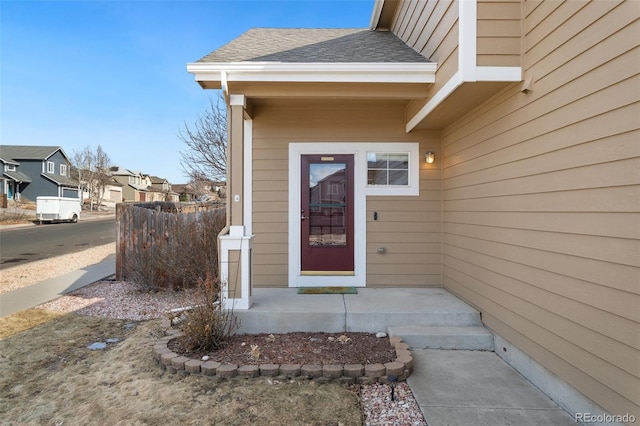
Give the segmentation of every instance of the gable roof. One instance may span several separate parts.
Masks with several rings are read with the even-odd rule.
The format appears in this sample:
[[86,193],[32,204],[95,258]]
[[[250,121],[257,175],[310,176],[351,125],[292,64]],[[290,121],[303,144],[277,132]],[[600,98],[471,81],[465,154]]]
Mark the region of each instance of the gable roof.
[[59,150],[65,158],[69,159],[60,146],[35,146],[13,145],[0,145],[0,157],[6,160],[10,159],[15,160],[44,160],[49,158]]
[[392,32],[363,29],[300,29],[254,28],[195,62],[187,64],[187,69],[204,88],[221,88],[228,94],[228,83],[235,82],[355,83],[423,84],[434,83],[437,64],[429,61],[404,43]]
[[254,28],[202,58],[197,62],[276,62],[299,63],[425,63],[430,61],[409,47],[391,32],[380,32],[367,29],[300,29]]

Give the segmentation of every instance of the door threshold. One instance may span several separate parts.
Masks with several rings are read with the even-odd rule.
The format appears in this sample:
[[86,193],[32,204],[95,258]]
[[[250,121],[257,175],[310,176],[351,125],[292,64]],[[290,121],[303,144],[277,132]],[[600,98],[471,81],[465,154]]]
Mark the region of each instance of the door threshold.
[[305,276],[355,276],[355,271],[302,271],[301,270],[300,275]]

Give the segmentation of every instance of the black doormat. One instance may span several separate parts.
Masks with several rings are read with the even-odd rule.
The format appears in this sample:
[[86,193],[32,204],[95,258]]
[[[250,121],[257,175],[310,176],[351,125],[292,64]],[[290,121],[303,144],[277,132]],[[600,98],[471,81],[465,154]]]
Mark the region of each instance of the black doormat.
[[358,294],[355,287],[342,286],[344,287],[299,287],[297,290],[297,294]]

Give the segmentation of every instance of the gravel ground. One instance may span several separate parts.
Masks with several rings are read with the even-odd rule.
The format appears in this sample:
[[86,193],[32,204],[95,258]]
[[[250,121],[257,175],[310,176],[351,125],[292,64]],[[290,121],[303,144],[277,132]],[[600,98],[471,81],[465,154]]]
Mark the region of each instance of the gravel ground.
[[[83,315],[139,321],[162,317],[170,309],[182,306],[181,299],[172,291],[153,293],[140,293],[133,284],[127,282],[103,281],[83,288],[42,305],[37,308],[66,313],[73,312]],[[361,404],[366,425],[379,425],[408,426],[427,425],[408,385],[404,382],[396,385],[394,391],[394,401],[391,400],[391,388],[387,385],[378,384],[361,386],[360,393]],[[113,243],[76,253],[6,269],[0,278],[0,293],[58,276],[98,262],[109,256],[113,256],[115,248]]]

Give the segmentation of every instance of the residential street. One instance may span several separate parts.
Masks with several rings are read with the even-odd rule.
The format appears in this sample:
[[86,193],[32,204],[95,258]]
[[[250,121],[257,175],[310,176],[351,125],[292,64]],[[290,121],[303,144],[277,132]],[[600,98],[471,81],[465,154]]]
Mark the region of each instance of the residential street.
[[17,265],[83,250],[92,247],[115,242],[115,220],[112,215],[105,219],[82,220],[76,224],[68,223],[47,224],[0,230],[0,270]]

